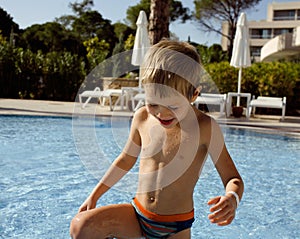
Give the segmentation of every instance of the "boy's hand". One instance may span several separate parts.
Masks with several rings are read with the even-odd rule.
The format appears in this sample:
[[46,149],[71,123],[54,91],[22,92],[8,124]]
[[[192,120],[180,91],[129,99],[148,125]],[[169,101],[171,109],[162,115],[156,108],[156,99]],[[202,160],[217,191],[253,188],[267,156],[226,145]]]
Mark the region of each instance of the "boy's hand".
[[230,195],[225,195],[227,196],[218,196],[209,200],[207,205],[215,205],[210,208],[211,215],[210,213],[208,216],[209,220],[213,223],[215,223],[220,226],[225,226],[230,224],[233,220],[235,216],[235,211],[237,206],[235,200],[234,196]]
[[85,200],[85,201],[80,207],[78,211],[78,213],[89,210],[93,209],[97,206],[96,205],[97,202],[93,200],[89,197]]

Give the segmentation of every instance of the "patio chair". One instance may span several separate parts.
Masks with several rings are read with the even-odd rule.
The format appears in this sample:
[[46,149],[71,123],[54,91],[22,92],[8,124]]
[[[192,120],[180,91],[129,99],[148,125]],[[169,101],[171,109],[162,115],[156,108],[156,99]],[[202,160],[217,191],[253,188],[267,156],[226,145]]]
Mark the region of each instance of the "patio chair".
[[[105,104],[105,100],[108,99],[109,99],[110,110],[112,111],[114,107],[113,103],[112,102],[112,98],[113,96],[122,97],[122,90],[120,89],[109,89],[101,91],[102,90],[98,87],[95,88],[95,89],[91,91],[92,90],[85,91],[80,94],[79,95],[79,101],[80,103],[82,108],[85,108],[92,98],[98,98],[102,106],[106,105]],[[87,97],[86,101],[83,104],[83,97]]]
[[[145,105],[145,93],[140,93],[136,94],[133,98],[133,110],[134,112],[144,105]],[[135,105],[136,100],[138,103]]]
[[201,93],[196,99],[193,103],[197,109],[199,105],[199,104],[212,105],[219,105],[220,107],[220,113],[221,115],[225,114],[226,98],[226,94],[221,94],[205,93]]
[[284,120],[286,108],[286,97],[281,97],[283,98],[277,97],[272,97],[262,96],[258,96],[256,100],[255,97],[255,95],[252,100],[250,102],[249,111],[249,115],[251,114],[251,110],[254,116],[255,112],[255,110],[257,107],[266,108],[275,108],[282,109],[282,120]]

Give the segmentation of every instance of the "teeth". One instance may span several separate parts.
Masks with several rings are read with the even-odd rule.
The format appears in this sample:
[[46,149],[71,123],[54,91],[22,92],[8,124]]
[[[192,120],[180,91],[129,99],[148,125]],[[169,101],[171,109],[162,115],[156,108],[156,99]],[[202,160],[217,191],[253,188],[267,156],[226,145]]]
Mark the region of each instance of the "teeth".
[[159,120],[164,124],[168,124],[168,123],[172,122],[173,119],[167,120],[161,120],[163,119]]

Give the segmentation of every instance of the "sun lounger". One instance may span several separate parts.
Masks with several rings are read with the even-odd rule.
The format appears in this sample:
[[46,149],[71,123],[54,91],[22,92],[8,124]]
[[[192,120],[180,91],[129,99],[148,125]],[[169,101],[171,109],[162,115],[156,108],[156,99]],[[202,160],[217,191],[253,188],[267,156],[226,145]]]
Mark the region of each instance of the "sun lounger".
[[[226,98],[226,94],[214,94],[204,93],[200,95],[202,96],[198,96],[196,100],[192,103],[198,108],[199,104],[214,105],[220,105],[220,113],[223,114],[225,113]],[[136,106],[134,107],[134,111],[135,111],[139,108],[145,104],[145,94],[143,93],[139,93],[134,96],[134,101],[136,101],[138,102]]]
[[[136,94],[133,98],[133,111],[135,111],[144,105],[145,105],[145,93],[140,93]],[[138,102],[136,106],[135,105],[135,101],[137,101]]]
[[255,108],[259,107],[264,108],[275,108],[282,109],[282,120],[284,120],[286,108],[286,97],[281,98],[279,97],[274,97],[258,96],[256,100],[255,98],[250,101],[249,113],[250,115],[252,110],[254,116],[255,112]]
[[[122,90],[120,89],[109,89],[102,91],[101,90],[99,87],[97,87],[92,91],[85,91],[80,94],[79,95],[79,101],[81,105],[82,108],[85,108],[86,106],[92,98],[98,98],[102,106],[104,106],[105,102],[105,99],[109,99],[110,110],[112,111],[114,106],[113,107],[112,101],[112,97],[114,96],[121,97],[122,95]],[[83,104],[83,97],[85,97],[87,98],[85,102]]]
[[225,112],[226,98],[226,94],[219,94],[205,93],[201,93],[201,95],[197,97],[195,101],[193,103],[197,109],[199,105],[199,104],[212,105],[219,105],[220,107],[220,114],[224,114]]

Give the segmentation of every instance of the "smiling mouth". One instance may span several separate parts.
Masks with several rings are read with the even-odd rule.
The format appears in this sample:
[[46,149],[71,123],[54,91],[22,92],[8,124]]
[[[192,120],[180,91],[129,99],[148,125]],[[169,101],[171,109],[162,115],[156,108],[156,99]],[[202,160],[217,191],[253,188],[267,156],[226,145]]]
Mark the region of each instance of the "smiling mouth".
[[161,124],[166,125],[170,125],[173,121],[174,119],[167,120],[157,119],[159,120]]

